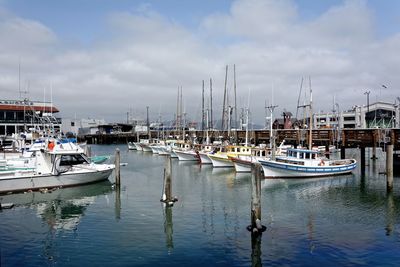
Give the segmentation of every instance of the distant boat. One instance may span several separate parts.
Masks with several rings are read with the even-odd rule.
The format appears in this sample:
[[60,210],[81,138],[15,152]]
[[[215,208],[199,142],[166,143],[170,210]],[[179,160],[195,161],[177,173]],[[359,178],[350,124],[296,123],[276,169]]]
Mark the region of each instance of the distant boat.
[[251,149],[251,155],[230,155],[228,156],[233,163],[235,168],[236,173],[237,172],[251,172],[252,164],[257,162],[260,160],[270,158],[271,152],[270,148],[265,147],[263,148],[257,147]]
[[356,160],[354,159],[332,160],[325,158],[319,151],[303,149],[288,149],[286,156],[276,156],[276,159],[264,160],[259,160],[263,168],[264,174],[266,178],[300,178],[324,176],[329,176],[350,173],[356,168]]
[[241,155],[251,155],[251,147],[245,146],[239,146],[229,145],[224,148],[220,149],[222,150],[214,154],[210,154],[208,155],[212,162],[213,166],[213,167],[226,168],[230,167],[234,167],[234,163],[232,161],[229,157]]
[[128,149],[131,150],[137,150],[136,145],[135,146],[134,142],[128,142]]
[[5,193],[17,191],[35,190],[43,188],[66,187],[73,186],[107,180],[109,176],[116,166],[113,164],[96,164],[92,162],[86,156],[82,148],[73,143],[62,143],[58,141],[49,142],[45,149],[35,151],[29,159],[25,158],[23,162],[17,163],[17,159],[5,160],[1,162],[0,171],[0,193]]

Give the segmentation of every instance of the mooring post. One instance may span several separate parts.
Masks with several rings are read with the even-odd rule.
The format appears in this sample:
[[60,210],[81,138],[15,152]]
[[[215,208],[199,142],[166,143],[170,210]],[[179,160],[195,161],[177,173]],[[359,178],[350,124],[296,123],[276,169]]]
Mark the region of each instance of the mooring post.
[[376,147],[378,136],[377,130],[374,130],[373,135],[373,144],[372,155],[371,159],[375,160],[377,159],[376,154]]
[[115,182],[116,186],[120,187],[120,152],[119,148],[117,148],[115,154]]
[[360,159],[361,175],[363,177],[365,177],[365,147],[363,146],[361,147],[360,148]]
[[172,195],[172,175],[171,156],[167,154],[166,158],[164,172],[164,179],[163,192],[162,197],[160,201],[165,203],[170,206],[172,206],[177,200],[177,198],[173,198]]
[[262,233],[267,228],[261,224],[261,179],[263,175],[261,163],[253,163],[252,166],[251,190],[252,191],[251,204],[251,224],[246,228],[253,233],[256,234]]
[[391,145],[387,145],[386,152],[386,166],[387,184],[387,191],[390,192],[393,190],[393,144],[389,144]]
[[345,146],[342,145],[340,148],[340,153],[341,159],[345,159],[346,155],[345,157]]

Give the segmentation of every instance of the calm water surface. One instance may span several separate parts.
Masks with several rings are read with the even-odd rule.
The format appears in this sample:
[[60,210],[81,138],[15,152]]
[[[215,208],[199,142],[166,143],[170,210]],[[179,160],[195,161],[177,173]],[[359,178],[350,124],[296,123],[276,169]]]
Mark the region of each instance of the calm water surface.
[[[253,240],[246,228],[250,221],[250,174],[235,174],[234,170],[221,169],[173,160],[173,192],[180,200],[171,208],[164,208],[159,201],[162,192],[164,157],[147,153],[127,150],[126,146],[118,146],[121,150],[121,161],[129,164],[121,169],[122,185],[119,193],[111,187],[114,177],[110,175],[110,181],[86,186],[57,190],[51,193],[31,193],[0,196],[2,202],[12,202],[17,205],[14,209],[0,211],[0,266],[253,266],[400,266],[400,179],[395,177],[395,191],[391,194],[386,193],[386,177],[379,173],[384,171],[383,153],[375,164],[371,160],[367,165],[366,178],[362,179],[357,169],[353,175],[309,180],[263,180],[262,185],[262,220],[267,229],[259,240]],[[117,146],[92,146],[93,155],[113,154]],[[347,156],[358,157],[356,151],[348,151]]]

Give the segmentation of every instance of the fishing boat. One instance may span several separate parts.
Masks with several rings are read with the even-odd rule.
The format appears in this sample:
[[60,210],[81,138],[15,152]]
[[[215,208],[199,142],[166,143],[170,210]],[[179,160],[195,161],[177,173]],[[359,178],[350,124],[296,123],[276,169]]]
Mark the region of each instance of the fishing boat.
[[221,148],[221,150],[214,154],[208,154],[208,156],[212,162],[213,166],[214,167],[221,168],[225,168],[234,167],[234,163],[232,161],[229,157],[235,157],[239,155],[251,155],[251,147],[245,146],[240,146],[230,145],[225,147]]
[[192,144],[180,141],[180,142],[177,143],[177,148],[173,149],[173,151],[180,161],[198,161],[199,159],[197,152],[193,147]]
[[252,164],[257,162],[260,160],[269,158],[271,154],[271,150],[269,148],[265,147],[256,147],[251,149],[251,155],[229,155],[228,158],[233,162],[235,169],[236,172],[251,172]]
[[128,142],[127,145],[128,145],[128,149],[131,150],[137,150],[136,145],[135,146],[134,142]]
[[324,176],[329,176],[350,173],[356,168],[357,163],[355,159],[332,160],[325,157],[321,152],[313,150],[303,149],[288,149],[286,156],[278,156],[274,159],[259,160],[262,166],[265,178],[300,178]]
[[11,160],[5,160],[1,162],[0,173],[0,194],[17,191],[37,190],[43,188],[66,187],[92,183],[107,179],[116,166],[113,164],[95,164],[84,154],[84,150],[76,144],[70,142],[65,143],[56,140],[47,142],[46,148],[34,152],[30,158],[24,158],[17,164],[17,159]]
[[291,148],[287,150],[287,156],[277,156],[267,160],[259,160],[262,166],[266,178],[302,178],[324,176],[329,176],[349,173],[356,168],[357,163],[355,159],[332,160],[325,157],[323,153],[317,149],[313,150],[312,133],[313,126],[312,97],[311,81],[310,84],[310,102],[308,106],[310,109],[309,134],[308,149],[295,149]]

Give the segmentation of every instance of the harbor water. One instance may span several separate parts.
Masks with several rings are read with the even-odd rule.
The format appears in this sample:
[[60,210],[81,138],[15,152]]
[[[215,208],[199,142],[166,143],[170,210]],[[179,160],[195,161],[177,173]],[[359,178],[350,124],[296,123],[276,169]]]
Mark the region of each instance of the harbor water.
[[[0,211],[0,266],[220,266],[400,266],[400,178],[394,177],[394,192],[386,193],[386,185],[384,153],[379,153],[376,161],[370,160],[371,155],[367,152],[366,175],[362,178],[358,167],[351,175],[313,179],[263,180],[261,193],[262,223],[267,228],[260,238],[252,240],[251,235],[246,228],[250,224],[251,174],[236,174],[234,169],[217,169],[192,162],[172,161],[172,193],[179,198],[175,205],[166,209],[160,201],[163,187],[163,171],[166,157],[147,152],[129,151],[124,145],[93,145],[91,153],[97,155],[114,154],[117,147],[121,148],[121,162],[128,164],[121,167],[121,189],[117,190],[113,185],[114,174],[106,182],[45,192],[31,192],[0,196],[0,203],[15,203],[15,208]],[[347,150],[345,156],[359,159],[358,150]]]

